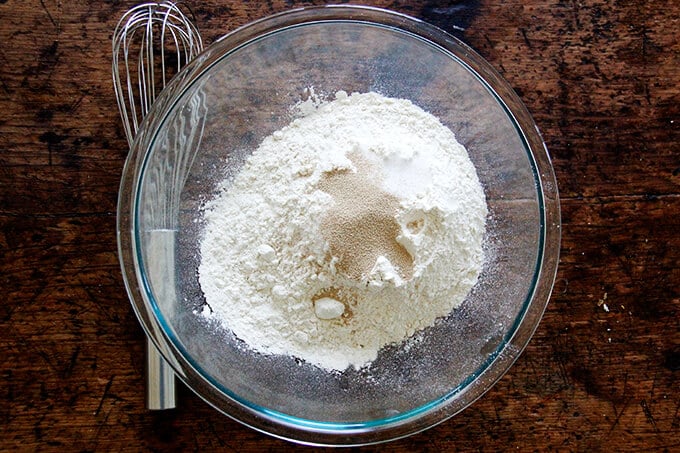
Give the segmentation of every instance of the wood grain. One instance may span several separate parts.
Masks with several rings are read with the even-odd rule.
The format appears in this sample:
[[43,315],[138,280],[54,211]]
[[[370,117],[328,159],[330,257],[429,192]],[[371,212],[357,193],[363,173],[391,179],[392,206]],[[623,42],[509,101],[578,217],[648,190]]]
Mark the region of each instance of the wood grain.
[[[427,451],[457,450],[680,451],[680,110],[680,4],[658,0],[616,0],[394,1],[364,2],[414,15],[456,34],[478,50],[511,83],[534,116],[553,158],[561,193],[563,234],[561,262],[553,298],[531,343],[510,372],[480,400],[459,415],[427,432],[380,447],[367,447],[360,450]],[[139,451],[195,450],[258,451],[293,449],[291,445],[255,432],[217,413],[184,387],[179,390],[179,408],[168,412],[149,413],[143,406],[143,336],[126,297],[116,255],[115,212],[119,179],[127,148],[113,95],[110,73],[110,37],[116,21],[132,1],[0,0],[0,277],[6,300],[0,306],[0,450]],[[207,43],[249,21],[293,7],[315,4],[299,0],[258,2],[211,0],[191,3]]]

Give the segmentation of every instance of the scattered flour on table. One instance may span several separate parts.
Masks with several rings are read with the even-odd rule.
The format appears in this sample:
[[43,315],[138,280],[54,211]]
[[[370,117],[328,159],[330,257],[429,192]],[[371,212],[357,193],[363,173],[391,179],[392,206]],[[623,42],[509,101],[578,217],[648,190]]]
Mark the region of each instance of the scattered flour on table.
[[314,106],[289,125],[265,138],[235,177],[224,181],[220,194],[206,205],[199,279],[207,304],[201,315],[218,321],[256,352],[293,356],[329,370],[343,370],[350,366],[360,368],[375,359],[381,347],[404,340],[460,305],[476,282],[483,266],[483,242],[487,209],[484,193],[465,148],[456,141],[453,133],[430,114],[406,100],[389,98],[373,93],[348,95],[340,90],[333,101]]

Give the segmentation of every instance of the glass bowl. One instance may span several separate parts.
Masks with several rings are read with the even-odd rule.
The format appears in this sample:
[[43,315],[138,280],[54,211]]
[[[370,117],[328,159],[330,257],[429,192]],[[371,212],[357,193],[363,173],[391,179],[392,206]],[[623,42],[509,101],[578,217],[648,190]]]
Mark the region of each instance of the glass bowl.
[[[475,52],[455,38],[430,25],[404,15],[367,7],[338,6],[302,9],[273,16],[240,28],[216,42],[179,73],[159,98],[139,131],[123,172],[118,209],[118,233],[121,264],[130,299],[143,328],[184,383],[219,411],[257,430],[300,443],[320,445],[361,445],[391,440],[422,431],[458,413],[486,392],[508,369],[526,345],[539,322],[550,295],[558,263],[560,220],[557,186],[547,151],[531,116],[507,83]],[[201,207],[216,194],[227,165],[239,165],[265,137],[291,122],[291,106],[303,98],[310,86],[320,93],[376,91],[388,97],[405,98],[439,118],[467,149],[484,189],[489,209],[485,242],[486,263],[478,282],[460,308],[422,332],[420,341],[407,347],[398,343],[384,348],[370,367],[333,373],[289,357],[258,354],[244,349],[229,333],[216,328],[196,314],[205,302],[197,278],[203,220]]]

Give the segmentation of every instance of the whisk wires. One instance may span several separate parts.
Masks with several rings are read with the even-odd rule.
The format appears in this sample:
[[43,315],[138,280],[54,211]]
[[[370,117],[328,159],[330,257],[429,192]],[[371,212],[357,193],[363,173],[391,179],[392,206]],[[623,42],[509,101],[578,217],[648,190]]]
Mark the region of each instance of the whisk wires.
[[127,140],[131,144],[143,119],[149,111],[158,94],[176,73],[202,51],[203,45],[200,35],[192,20],[183,12],[178,3],[170,2],[145,3],[131,9],[118,22],[113,35],[113,47],[112,72],[117,101],[124,127]]

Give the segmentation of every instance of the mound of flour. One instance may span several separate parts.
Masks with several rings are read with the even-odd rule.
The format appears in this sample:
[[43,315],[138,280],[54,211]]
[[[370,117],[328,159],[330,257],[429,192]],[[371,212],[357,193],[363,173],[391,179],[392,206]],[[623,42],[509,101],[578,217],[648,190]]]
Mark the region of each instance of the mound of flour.
[[359,368],[374,360],[383,346],[404,340],[460,305],[477,281],[484,261],[482,248],[487,210],[483,189],[465,149],[435,117],[406,100],[388,98],[375,93],[353,94],[338,92],[334,101],[321,104],[265,139],[234,178],[225,180],[220,194],[206,205],[199,279],[207,304],[201,315],[218,321],[256,352],[293,356],[329,370],[343,370],[350,366]]

